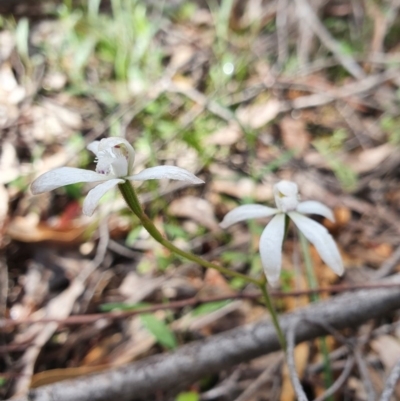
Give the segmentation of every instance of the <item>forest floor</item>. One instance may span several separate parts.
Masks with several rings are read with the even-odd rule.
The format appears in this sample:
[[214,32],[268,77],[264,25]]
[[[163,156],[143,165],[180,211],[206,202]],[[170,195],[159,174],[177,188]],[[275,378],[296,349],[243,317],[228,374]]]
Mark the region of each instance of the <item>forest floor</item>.
[[[123,136],[136,149],[135,172],[156,165],[174,165],[187,169],[205,181],[204,185],[190,186],[178,181],[147,181],[134,185],[149,217],[175,245],[233,270],[258,279],[263,272],[258,249],[259,239],[268,219],[249,220],[224,230],[218,225],[226,213],[241,204],[256,203],[274,207],[273,185],[284,179],[297,183],[302,200],[318,200],[334,210],[335,223],[313,215],[333,235],[344,261],[345,273],[340,278],[322,262],[314,248],[310,246],[312,273],[307,275],[297,232],[292,225],[283,246],[283,266],[279,284],[270,288],[277,310],[282,314],[357,288],[380,285],[378,280],[400,271],[400,3],[396,1],[248,0],[146,2],[124,0],[75,2],[18,2],[12,6],[0,5],[0,148],[0,305],[1,321],[0,396],[3,400],[15,394],[25,394],[28,389],[118,367],[267,317],[256,287],[177,257],[153,240],[129,211],[118,191],[106,195],[92,217],[83,216],[80,208],[90,186],[78,183],[36,196],[29,191],[32,180],[50,169],[65,166],[94,169],[94,155],[85,148],[90,142],[112,136]],[[244,390],[252,389],[242,400],[296,400],[291,375],[277,353],[263,356],[211,375],[176,392],[158,393],[157,399],[187,401],[210,400],[236,400]],[[331,400],[371,400],[383,391],[389,373],[400,357],[400,319],[397,311],[341,333],[357,345],[358,358]],[[297,374],[310,400],[322,395],[346,367],[348,353],[333,334],[296,346]],[[400,385],[395,391],[400,400]]]

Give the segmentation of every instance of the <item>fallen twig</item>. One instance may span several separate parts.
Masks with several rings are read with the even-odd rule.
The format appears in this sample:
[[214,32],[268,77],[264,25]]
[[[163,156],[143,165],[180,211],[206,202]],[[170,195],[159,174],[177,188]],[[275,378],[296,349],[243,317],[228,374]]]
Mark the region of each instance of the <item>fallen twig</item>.
[[[102,319],[109,320],[118,320],[144,313],[149,313],[161,310],[175,310],[190,306],[195,307],[202,304],[227,300],[242,299],[256,299],[262,297],[261,292],[256,291],[252,292],[242,292],[228,295],[203,298],[195,297],[167,303],[157,304],[141,308],[134,308],[122,311],[118,310],[109,312],[68,316],[65,318],[43,318],[39,319],[35,318],[13,319],[0,319],[0,328],[7,328],[25,324],[44,323],[56,323],[62,326],[69,326],[94,323]],[[297,297],[319,293],[338,293],[355,291],[364,289],[368,290],[388,288],[400,288],[400,283],[379,283],[381,284],[345,285],[334,285],[312,289],[298,290],[285,292],[272,290],[271,295],[276,298]],[[0,346],[0,353],[3,351]]]
[[299,401],[308,401],[307,397],[302,386],[296,370],[295,359],[294,352],[295,354],[295,343],[296,345],[295,339],[296,327],[300,324],[300,319],[296,319],[298,320],[293,320],[288,329],[286,338],[287,342],[287,364],[290,377],[296,396]]
[[[26,396],[17,398],[13,401],[26,401],[30,400],[41,401],[104,401],[114,399],[125,401],[145,397],[155,392],[173,388],[177,391],[207,374],[220,371],[233,365],[279,349],[279,342],[271,321],[264,321],[231,330],[204,340],[185,345],[174,352],[153,356],[120,368],[70,381],[61,382],[30,390]],[[389,289],[363,290],[350,294],[340,295],[323,302],[319,302],[290,314],[285,315],[280,319],[282,328],[286,330],[295,321],[301,321],[296,333],[296,342],[310,340],[326,333],[320,325],[311,324],[306,321],[308,317],[325,322],[336,329],[355,327],[370,319],[381,317],[400,307],[400,294],[397,288]],[[391,282],[400,283],[400,275],[391,276]]]
[[394,367],[393,367],[380,398],[380,401],[390,401],[390,399],[394,390],[396,384],[400,378],[400,358]]
[[329,49],[342,65],[351,75],[358,79],[365,77],[365,74],[363,70],[351,56],[344,54],[339,44],[327,30],[315,13],[313,9],[306,0],[296,0],[298,5],[297,9],[299,13],[299,17],[306,21],[310,27],[319,38],[324,45]]

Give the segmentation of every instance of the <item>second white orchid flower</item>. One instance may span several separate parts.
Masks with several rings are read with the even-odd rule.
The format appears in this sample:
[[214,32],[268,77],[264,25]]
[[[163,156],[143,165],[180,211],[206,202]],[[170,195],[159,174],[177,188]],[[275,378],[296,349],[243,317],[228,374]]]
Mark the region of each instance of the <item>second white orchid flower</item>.
[[95,154],[97,163],[95,172],[93,171],[70,167],[63,167],[52,170],[40,176],[32,183],[31,188],[33,194],[38,194],[49,191],[66,185],[83,182],[100,182],[97,186],[90,190],[84,201],[82,210],[85,215],[91,216],[102,196],[108,191],[117,185],[129,180],[136,181],[141,181],[155,179],[171,179],[184,181],[194,184],[201,184],[205,182],[185,169],[174,166],[158,166],[145,169],[137,174],[132,174],[135,153],[133,148],[128,141],[122,138],[107,138],[99,141],[94,141],[86,147]]
[[269,283],[276,283],[280,275],[282,259],[282,245],[285,234],[285,216],[287,215],[310,242],[314,245],[322,259],[336,274],[342,275],[343,271],[343,263],[338,249],[332,237],[324,226],[309,218],[302,213],[317,214],[323,216],[334,222],[334,217],[332,211],[320,202],[314,201],[299,202],[298,189],[297,185],[292,182],[283,180],[274,185],[274,195],[277,208],[271,208],[266,206],[255,204],[250,204],[237,207],[228,213],[220,224],[222,228],[226,228],[238,222],[249,219],[274,216],[261,235],[259,247],[262,264]]

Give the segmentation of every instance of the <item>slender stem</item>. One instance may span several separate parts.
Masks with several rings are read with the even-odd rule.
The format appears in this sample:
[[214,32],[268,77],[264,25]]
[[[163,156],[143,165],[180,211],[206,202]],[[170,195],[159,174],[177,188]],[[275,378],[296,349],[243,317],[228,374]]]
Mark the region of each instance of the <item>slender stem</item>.
[[[309,247],[309,243],[303,234],[299,230],[299,237],[304,260],[305,265],[306,269],[306,274],[309,287],[313,290],[318,288],[318,284],[313,267],[313,265]],[[327,388],[331,387],[333,383],[333,376],[329,358],[328,346],[326,341],[326,337],[322,337],[320,340],[320,346],[323,357],[324,363],[324,368],[325,384]],[[318,293],[314,293],[310,295],[312,302],[318,301],[320,297]],[[332,401],[334,397],[330,396],[328,400]]]
[[258,280],[228,269],[211,262],[207,261],[196,255],[182,250],[163,237],[154,224],[144,212],[140,204],[135,191],[129,182],[127,182],[118,185],[124,198],[128,205],[140,220],[144,227],[154,239],[171,251],[189,260],[207,268],[212,268],[224,274],[234,277],[236,277],[259,286],[259,282]]
[[229,276],[236,277],[253,284],[260,288],[262,292],[265,304],[271,315],[272,321],[275,327],[279,341],[281,345],[282,349],[286,351],[286,341],[279,323],[278,316],[267,288],[267,281],[265,277],[259,280],[252,278],[240,273],[228,269],[211,262],[207,261],[196,255],[182,250],[178,248],[164,237],[158,230],[154,224],[145,213],[141,206],[135,191],[130,182],[124,182],[123,184],[119,184],[119,188],[127,204],[140,220],[145,229],[148,231],[153,238],[168,249],[176,254],[200,265],[206,268],[211,268]]
[[264,284],[260,281],[259,287],[262,292],[265,304],[271,315],[271,318],[277,334],[282,350],[286,352],[287,348],[286,340],[282,330],[278,319],[278,315],[275,308],[272,300],[267,288],[266,283]]

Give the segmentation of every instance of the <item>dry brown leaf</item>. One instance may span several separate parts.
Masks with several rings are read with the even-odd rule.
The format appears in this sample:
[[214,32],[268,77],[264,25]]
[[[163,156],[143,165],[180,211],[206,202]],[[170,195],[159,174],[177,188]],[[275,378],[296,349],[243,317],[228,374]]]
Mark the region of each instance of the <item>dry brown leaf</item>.
[[26,92],[24,88],[18,84],[13,71],[12,66],[6,62],[1,65],[0,70],[0,98],[2,103],[12,105],[16,105],[22,101],[26,97]]
[[83,366],[70,368],[60,369],[54,369],[41,372],[34,374],[31,380],[30,388],[35,388],[37,387],[75,378],[104,370],[110,367],[107,363],[106,365],[94,366]]
[[397,363],[400,358],[400,342],[392,336],[388,335],[383,335],[378,337],[371,341],[371,346],[374,351],[378,354],[382,363],[387,371],[388,371]]
[[236,300],[214,311],[204,315],[194,316],[191,314],[186,315],[181,318],[174,321],[171,325],[172,330],[187,332],[185,331],[196,331],[203,330],[203,334],[207,335],[211,334],[209,325],[210,326],[219,321],[223,318],[232,313],[241,310],[243,305],[244,301],[240,300]]
[[119,288],[120,294],[126,297],[126,302],[131,303],[136,303],[141,301],[150,295],[156,290],[160,288],[162,284],[166,281],[166,278],[162,276],[160,277],[155,277],[141,276],[136,273],[132,271],[128,273],[122,282]]
[[123,341],[123,337],[121,333],[116,333],[112,335],[104,338],[103,338],[90,349],[85,356],[82,361],[82,365],[87,366],[97,366],[102,365],[107,358],[110,353],[110,351]]
[[71,244],[69,245],[80,243],[84,240],[86,231],[89,227],[83,224],[79,225],[73,224],[64,225],[62,228],[52,227],[42,221],[38,223],[36,218],[32,218],[32,216],[28,216],[24,217],[20,216],[16,216],[10,223],[7,230],[7,234],[13,239],[18,241],[30,243],[36,243],[48,241],[54,244]]
[[198,197],[192,196],[185,196],[187,197],[182,197],[175,200],[171,203],[168,209],[169,213],[177,217],[189,218],[206,227],[211,231],[215,231],[219,230],[219,226],[214,213],[214,209],[210,202],[204,199]]
[[[296,369],[299,379],[303,376],[309,357],[309,343],[301,343],[295,347],[294,352],[294,356]],[[296,400],[296,395],[291,382],[287,364],[283,364],[282,374],[283,376],[282,388],[281,390],[280,401],[292,401]]]
[[[127,329],[125,334],[128,336],[128,340],[122,344],[118,346],[110,353],[109,358],[110,366],[119,366],[130,362],[147,353],[156,342],[155,337],[149,333],[147,329],[143,325],[140,316],[134,316],[129,321]],[[160,311],[155,315],[161,318],[165,316],[165,311]]]
[[250,198],[254,198],[255,201],[262,202],[268,201],[273,199],[273,195],[272,186],[262,184],[258,185],[250,178],[241,178],[235,181],[233,180],[222,180],[216,179],[212,181],[211,186],[212,190],[218,193],[223,193],[240,199],[248,197]]
[[11,142],[5,141],[2,144],[0,160],[0,183],[6,184],[14,180],[20,175],[19,164],[15,147]]
[[0,60],[8,60],[11,55],[15,47],[15,35],[9,31],[7,30],[2,30],[0,33]]
[[353,170],[358,173],[366,173],[376,168],[386,159],[397,152],[398,153],[399,151],[396,147],[386,142],[385,144],[369,149],[362,150],[358,155],[351,154],[347,156],[345,161],[348,166]]
[[230,146],[234,144],[239,141],[243,137],[243,133],[239,125],[235,122],[230,122],[229,124],[219,129],[207,138],[207,143],[213,145]]
[[204,296],[227,295],[231,295],[235,293],[223,275],[217,271],[212,269],[207,269],[205,275],[203,284],[203,288],[199,292],[198,296]]
[[281,105],[279,100],[275,99],[271,99],[264,104],[254,104],[244,107],[239,108],[236,114],[240,122],[244,125],[254,129],[257,129],[262,127],[271,121],[276,118],[280,111]]
[[301,155],[308,149],[310,142],[310,135],[306,129],[304,120],[300,119],[296,119],[296,120],[289,116],[285,116],[281,121],[279,125],[281,130],[282,138],[283,143],[287,149],[294,151],[297,156]]
[[9,197],[7,189],[0,182],[0,230],[3,226],[3,224],[6,218],[8,213],[9,201]]

